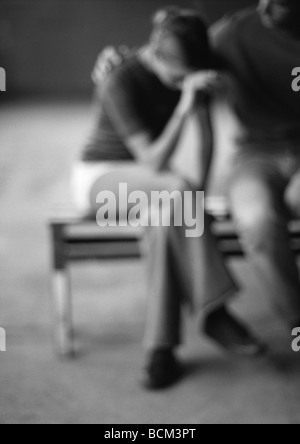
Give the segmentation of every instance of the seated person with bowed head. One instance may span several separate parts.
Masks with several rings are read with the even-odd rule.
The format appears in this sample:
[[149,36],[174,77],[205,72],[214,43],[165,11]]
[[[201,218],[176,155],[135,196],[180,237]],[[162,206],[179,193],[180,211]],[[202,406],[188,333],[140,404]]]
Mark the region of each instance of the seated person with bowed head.
[[[207,91],[211,82],[212,58],[206,26],[201,16],[195,11],[171,7],[156,13],[153,20],[153,28],[148,45],[128,55],[102,79],[99,86],[97,122],[95,130],[74,170],[74,190],[77,203],[82,210],[98,212],[97,195],[104,190],[110,190],[118,196],[120,183],[126,183],[129,193],[139,190],[150,196],[152,191],[191,192],[195,201],[197,191],[205,189],[213,151],[213,138],[210,118],[209,95]],[[146,364],[140,378],[144,386],[153,389],[163,388],[176,382],[182,374],[175,351],[181,342],[181,317],[183,305],[187,305],[198,311],[205,308],[205,319],[201,331],[223,347],[241,354],[256,354],[262,350],[262,346],[242,324],[231,315],[225,304],[235,295],[238,289],[226,267],[207,223],[203,237],[186,238],[186,226],[178,226],[171,222],[171,226],[156,226],[147,228],[148,263],[149,267],[148,296],[149,303],[145,330]],[[190,138],[183,138],[188,124],[200,164],[197,181],[187,179],[172,162],[177,150],[186,148]],[[175,197],[171,212],[183,211]],[[128,214],[119,214],[120,218],[126,218]]]

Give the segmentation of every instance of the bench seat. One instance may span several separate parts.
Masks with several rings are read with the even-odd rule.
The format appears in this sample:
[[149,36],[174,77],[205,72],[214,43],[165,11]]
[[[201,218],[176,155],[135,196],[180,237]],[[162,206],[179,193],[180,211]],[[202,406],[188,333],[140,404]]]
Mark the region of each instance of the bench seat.
[[[70,204],[59,204],[53,209],[53,213],[49,220],[49,224],[51,232],[51,244],[53,256],[54,296],[54,304],[56,316],[55,332],[58,351],[60,355],[69,356],[74,354],[74,343],[73,339],[74,333],[72,317],[72,297],[68,269],[70,264],[76,261],[138,259],[142,256],[141,242],[144,231],[140,228],[125,227],[107,228],[101,228],[96,225],[95,217],[87,216],[80,213]],[[212,219],[211,228],[217,239],[220,252],[227,258],[244,256],[244,251],[229,213],[226,200],[222,198],[211,198],[206,200],[206,210]],[[291,246],[296,255],[300,255],[300,221],[295,221],[290,224]]]

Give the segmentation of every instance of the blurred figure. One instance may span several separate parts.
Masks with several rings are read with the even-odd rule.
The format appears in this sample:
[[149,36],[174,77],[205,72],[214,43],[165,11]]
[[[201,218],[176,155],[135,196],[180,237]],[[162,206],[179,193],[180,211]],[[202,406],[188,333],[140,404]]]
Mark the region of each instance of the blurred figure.
[[[103,190],[113,191],[118,197],[120,183],[127,183],[129,192],[141,190],[149,194],[153,191],[192,191],[195,200],[197,190],[205,189],[212,156],[213,138],[210,117],[208,88],[211,82],[211,75],[206,71],[212,67],[211,53],[206,26],[198,12],[173,8],[159,11],[154,17],[152,34],[148,45],[123,57],[113,51],[108,58],[101,59],[94,74],[96,82],[100,76],[99,108],[95,131],[74,172],[74,188],[78,206],[85,211],[97,211],[97,194]],[[149,388],[162,388],[175,382],[180,377],[180,368],[174,351],[181,341],[181,310],[184,303],[194,307],[207,309],[203,332],[224,347],[242,354],[255,354],[261,352],[261,346],[247,329],[231,315],[224,305],[238,290],[218,251],[215,240],[207,224],[204,237],[190,238],[185,237],[185,226],[179,227],[171,223],[170,227],[151,227],[148,232],[149,250],[149,262],[148,307],[146,331],[147,362],[142,375],[142,383]],[[197,144],[201,167],[197,183],[193,183],[172,167],[172,159],[180,143],[185,148],[189,140],[181,141],[188,123],[193,132],[192,137]],[[175,198],[173,212],[178,211]],[[112,66],[122,63],[110,72]],[[123,219],[128,214],[120,214]]]
[[251,8],[224,19],[213,27],[211,35],[222,67],[226,69],[231,103],[240,123],[240,132],[237,142],[237,153],[229,192],[233,214],[249,257],[267,284],[268,293],[272,296],[275,305],[289,326],[293,328],[300,325],[300,288],[299,273],[295,257],[290,247],[288,225],[292,217],[300,217],[300,97],[291,88],[293,69],[299,65],[300,43],[300,0],[261,0],[257,9]]

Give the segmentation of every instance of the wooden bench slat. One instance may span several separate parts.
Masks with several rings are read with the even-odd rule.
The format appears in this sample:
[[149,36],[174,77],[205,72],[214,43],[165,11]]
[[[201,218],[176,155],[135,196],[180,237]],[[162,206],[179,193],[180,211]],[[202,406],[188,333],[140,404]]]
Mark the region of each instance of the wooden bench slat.
[[102,228],[97,225],[95,221],[87,223],[85,222],[80,225],[70,226],[65,226],[65,238],[70,240],[79,238],[84,239],[124,239],[122,240],[131,239],[139,239],[143,236],[143,231],[141,228],[123,227],[108,227]]
[[82,243],[78,245],[74,244],[67,249],[66,253],[69,260],[84,260],[93,259],[102,260],[116,258],[114,259],[131,258],[140,258],[142,254],[141,248],[139,242],[115,242],[113,243],[108,243],[88,244]]

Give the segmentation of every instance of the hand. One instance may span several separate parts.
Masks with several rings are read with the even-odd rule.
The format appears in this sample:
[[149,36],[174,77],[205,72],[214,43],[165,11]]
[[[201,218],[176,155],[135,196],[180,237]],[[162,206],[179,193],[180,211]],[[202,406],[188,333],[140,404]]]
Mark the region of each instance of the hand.
[[202,71],[191,75],[187,76],[183,84],[183,89],[181,98],[179,106],[179,111],[184,114],[188,113],[194,106],[197,101],[197,97],[199,92],[203,92],[211,94],[217,89],[217,85],[221,76],[217,72],[213,71]]
[[125,46],[123,46],[118,48],[110,47],[105,48],[99,55],[95,64],[92,74],[92,79],[95,85],[100,85],[106,80],[108,76],[117,66],[121,65],[129,53],[129,49]]
[[199,91],[212,92],[217,88],[219,81],[220,83],[221,76],[218,72],[211,70],[205,71],[200,71],[190,75],[186,77],[185,83],[185,87],[190,88],[195,91]]

